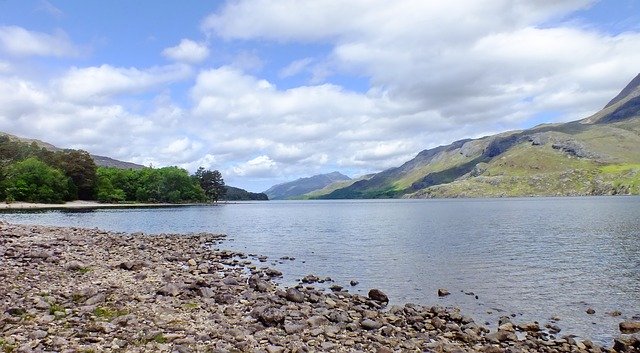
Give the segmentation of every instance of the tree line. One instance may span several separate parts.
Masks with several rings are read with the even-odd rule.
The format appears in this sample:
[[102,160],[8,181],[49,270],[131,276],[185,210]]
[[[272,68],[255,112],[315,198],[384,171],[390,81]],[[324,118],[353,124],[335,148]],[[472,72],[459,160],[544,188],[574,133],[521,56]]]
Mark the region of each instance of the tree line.
[[200,168],[192,176],[184,169],[177,167],[130,169],[120,169],[113,167],[98,167],[88,152],[80,150],[64,150],[54,151],[38,146],[35,142],[27,143],[12,139],[4,134],[0,139],[0,198],[8,202],[16,201],[50,203],[58,203],[75,200],[96,200],[102,202],[141,202],[156,203],[215,202],[225,197],[226,187],[220,171]]

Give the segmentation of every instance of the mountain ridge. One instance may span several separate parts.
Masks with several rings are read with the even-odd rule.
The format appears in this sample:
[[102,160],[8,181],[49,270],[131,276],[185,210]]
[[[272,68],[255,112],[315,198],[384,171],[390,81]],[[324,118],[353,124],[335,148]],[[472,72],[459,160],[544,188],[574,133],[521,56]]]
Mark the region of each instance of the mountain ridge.
[[309,177],[300,178],[296,180],[275,185],[263,192],[269,197],[270,200],[276,200],[302,198],[305,194],[325,187],[335,182],[340,181],[350,180],[351,178],[339,172],[335,171],[333,172],[324,174],[320,174]]
[[498,134],[474,139],[465,139],[419,152],[414,158],[397,167],[388,169],[346,187],[334,190],[317,198],[469,197],[579,195],[610,194],[640,194],[640,73],[600,111],[586,118],[566,123],[544,124],[528,129],[503,132]]

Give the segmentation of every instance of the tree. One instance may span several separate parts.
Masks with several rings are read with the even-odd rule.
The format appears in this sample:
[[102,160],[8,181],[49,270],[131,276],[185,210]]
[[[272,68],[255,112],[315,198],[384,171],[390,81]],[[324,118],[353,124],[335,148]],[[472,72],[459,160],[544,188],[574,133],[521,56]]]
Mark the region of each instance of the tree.
[[65,176],[63,172],[48,165],[34,157],[30,157],[22,161],[9,166],[6,175],[3,185],[6,191],[6,199],[10,200],[32,202],[55,203],[60,203],[68,199],[69,187],[72,183],[70,179]]
[[77,198],[81,200],[91,200],[95,198],[96,189],[98,180],[97,173],[97,167],[93,159],[88,152],[80,150],[66,150],[61,152],[57,152],[54,158],[54,166],[63,171],[72,180],[76,190],[76,195],[71,195],[72,198]]
[[199,167],[194,176],[197,180],[200,186],[203,190],[208,200],[215,202],[224,197],[226,193],[226,189],[224,181],[221,174],[218,170],[206,170],[202,167]]

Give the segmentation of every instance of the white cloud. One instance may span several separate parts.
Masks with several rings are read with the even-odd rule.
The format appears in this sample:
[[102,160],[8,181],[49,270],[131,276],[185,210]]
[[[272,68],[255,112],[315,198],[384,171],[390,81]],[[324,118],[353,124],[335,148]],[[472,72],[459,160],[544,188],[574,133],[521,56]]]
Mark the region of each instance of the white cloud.
[[179,64],[145,69],[114,67],[106,64],[98,67],[72,68],[62,77],[56,81],[55,85],[63,96],[69,99],[77,101],[90,101],[101,100],[113,96],[124,94],[133,94],[155,89],[165,84],[183,80],[189,77],[192,72],[188,66]]
[[42,56],[65,57],[71,57],[80,55],[81,51],[76,45],[75,46],[64,32],[59,30],[52,34],[27,30],[21,27],[15,26],[0,26],[0,50],[14,56]]
[[299,60],[295,60],[285,67],[279,71],[279,77],[284,78],[298,75],[302,72],[312,63],[315,59],[307,57]]
[[189,39],[182,39],[180,43],[176,46],[167,48],[163,50],[162,55],[170,59],[179,62],[194,63],[199,63],[206,59],[209,55],[209,49],[205,43],[199,43]]
[[262,155],[234,167],[233,171],[236,175],[244,177],[258,177],[265,178],[274,176],[277,169],[277,163],[268,156]]
[[[184,39],[177,46],[165,49],[163,55],[179,63],[156,67],[119,67],[107,64],[91,67],[73,67],[51,81],[38,81],[14,59],[15,55],[59,55],[78,52],[65,35],[40,33],[7,26],[0,29],[26,32],[29,37],[65,42],[70,50],[2,48],[9,54],[0,65],[0,129],[50,141],[65,147],[77,147],[119,158],[157,166],[178,164],[193,170],[200,165],[225,171],[229,179],[240,184],[259,179],[267,189],[270,178],[284,180],[339,169],[350,174],[378,171],[401,164],[423,149],[467,137],[474,137],[532,125],[535,117],[550,112],[562,121],[580,118],[600,108],[637,74],[640,57],[640,33],[632,31],[615,35],[561,21],[564,14],[590,6],[591,0],[540,1],[480,0],[438,2],[417,0],[390,1],[374,0],[337,1],[287,0],[240,0],[228,2],[201,23],[211,43],[224,38],[226,46],[241,50],[226,54],[230,65],[196,70],[187,65],[204,61],[209,54],[206,44]],[[265,53],[293,48],[299,43],[312,43],[292,57],[298,59],[277,67]],[[306,85],[284,88],[267,74],[280,79],[301,75],[309,78]],[[346,88],[351,76],[369,85],[366,92]],[[192,83],[186,101],[172,102],[171,96],[183,98],[182,86]],[[255,50],[245,49],[259,42]]]

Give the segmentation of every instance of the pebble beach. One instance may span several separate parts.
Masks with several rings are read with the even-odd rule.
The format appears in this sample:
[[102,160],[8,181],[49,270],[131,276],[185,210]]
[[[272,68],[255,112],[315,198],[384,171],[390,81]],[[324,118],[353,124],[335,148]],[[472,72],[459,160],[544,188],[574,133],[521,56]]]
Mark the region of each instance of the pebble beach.
[[316,276],[309,276],[296,287],[283,287],[274,281],[283,274],[278,270],[264,265],[256,255],[224,250],[224,234],[127,234],[92,229],[19,225],[0,222],[0,351],[7,352],[381,352],[640,352],[640,322],[628,321],[620,323],[620,335],[610,347],[602,347],[588,340],[577,340],[568,333],[552,332],[535,322],[515,322],[504,316],[495,327],[484,326],[454,307],[411,305],[388,305],[389,298],[381,291],[371,287],[366,296],[350,293],[338,284],[327,290],[315,286]]

